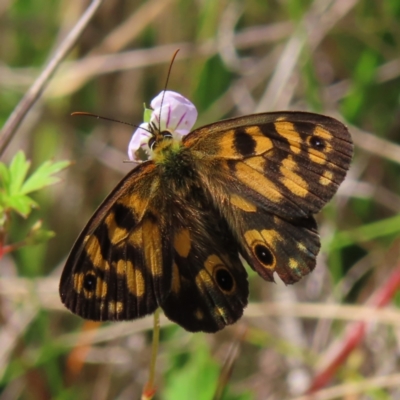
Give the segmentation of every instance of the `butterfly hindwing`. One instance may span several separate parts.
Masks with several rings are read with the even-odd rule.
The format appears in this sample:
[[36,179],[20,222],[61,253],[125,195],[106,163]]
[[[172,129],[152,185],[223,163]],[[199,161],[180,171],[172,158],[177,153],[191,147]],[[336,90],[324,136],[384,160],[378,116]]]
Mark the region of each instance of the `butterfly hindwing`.
[[153,163],[146,163],[135,169],[125,177],[97,210],[77,240],[66,263],[60,282],[60,293],[63,303],[73,312],[85,318],[95,320],[124,320],[137,318],[153,312],[168,293],[171,282],[171,250],[166,240],[167,222],[164,218],[158,185],[158,179]]
[[230,221],[235,221],[235,227],[238,237],[240,252],[254,270],[267,281],[274,281],[273,272],[277,273],[284,283],[289,284],[296,282],[313,270],[316,263],[316,257],[320,248],[320,242],[316,223],[313,216],[306,218],[298,218],[287,220],[260,210],[253,212],[244,211],[234,207],[233,214],[237,215]]
[[213,332],[237,321],[243,315],[243,310],[247,303],[248,289],[247,274],[238,256],[237,244],[224,219],[211,203],[203,202],[201,206],[196,207],[196,201],[188,200],[185,209],[179,212],[179,219],[175,219],[173,225],[173,239],[174,255],[171,293],[161,305],[167,317],[176,322],[187,330],[194,332],[198,331]]

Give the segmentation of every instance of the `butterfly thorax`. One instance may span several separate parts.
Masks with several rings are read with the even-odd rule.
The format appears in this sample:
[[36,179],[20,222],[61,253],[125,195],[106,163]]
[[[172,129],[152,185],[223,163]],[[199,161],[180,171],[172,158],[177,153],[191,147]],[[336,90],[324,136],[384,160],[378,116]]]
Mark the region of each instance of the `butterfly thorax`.
[[153,161],[156,165],[159,178],[159,184],[158,188],[162,196],[160,196],[164,204],[159,207],[165,207],[169,210],[174,209],[174,213],[178,220],[185,219],[183,209],[187,210],[191,215],[194,209],[210,208],[211,205],[207,194],[199,178],[199,172],[196,167],[196,162],[190,149],[184,146],[180,140],[164,135],[164,138],[159,139],[153,147],[152,156]]

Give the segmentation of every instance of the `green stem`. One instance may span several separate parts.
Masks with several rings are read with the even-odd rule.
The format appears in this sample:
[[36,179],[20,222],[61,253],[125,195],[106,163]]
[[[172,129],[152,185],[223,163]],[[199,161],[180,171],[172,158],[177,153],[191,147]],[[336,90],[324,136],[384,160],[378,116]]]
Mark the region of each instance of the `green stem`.
[[152,399],[157,389],[154,386],[155,377],[156,363],[158,351],[160,331],[160,318],[159,320],[160,312],[160,308],[157,308],[154,314],[153,338],[152,343],[152,349],[151,360],[149,370],[149,378],[144,388],[142,396],[142,400],[148,400]]

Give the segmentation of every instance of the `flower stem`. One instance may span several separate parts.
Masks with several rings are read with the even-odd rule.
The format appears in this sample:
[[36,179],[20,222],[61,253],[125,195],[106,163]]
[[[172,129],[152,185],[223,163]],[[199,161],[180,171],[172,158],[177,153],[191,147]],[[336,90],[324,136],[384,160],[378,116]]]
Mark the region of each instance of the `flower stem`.
[[153,338],[152,343],[152,350],[150,366],[149,371],[149,378],[143,390],[142,396],[142,400],[151,400],[156,392],[156,388],[154,386],[155,375],[156,363],[158,351],[160,330],[160,323],[159,318],[160,312],[160,308],[157,308],[154,314]]

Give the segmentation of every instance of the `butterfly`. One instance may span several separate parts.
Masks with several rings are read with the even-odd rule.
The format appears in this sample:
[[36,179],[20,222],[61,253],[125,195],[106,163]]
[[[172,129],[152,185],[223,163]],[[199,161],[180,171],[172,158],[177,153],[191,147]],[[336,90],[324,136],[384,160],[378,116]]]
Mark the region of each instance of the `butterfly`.
[[156,123],[148,125],[146,144],[152,152],[154,158],[138,165],[127,174],[98,208],[74,244],[62,274],[60,284],[60,299],[71,311],[86,319],[106,321],[132,320],[152,313],[160,306],[167,317],[189,331],[215,332],[235,322],[242,316],[249,294],[247,276],[243,260],[266,281],[273,281],[275,272],[286,284],[294,283],[314,269],[320,246],[319,234],[314,216],[332,197],[345,177],[352,158],[353,146],[350,135],[344,124],[330,117],[306,112],[287,112],[256,114],[220,121],[194,130],[184,137],[174,137],[173,132]]

